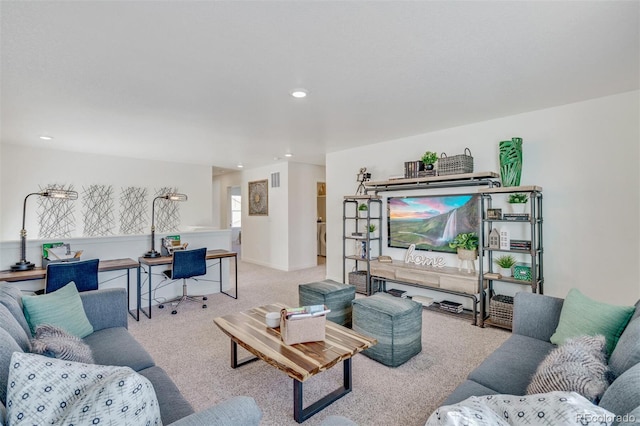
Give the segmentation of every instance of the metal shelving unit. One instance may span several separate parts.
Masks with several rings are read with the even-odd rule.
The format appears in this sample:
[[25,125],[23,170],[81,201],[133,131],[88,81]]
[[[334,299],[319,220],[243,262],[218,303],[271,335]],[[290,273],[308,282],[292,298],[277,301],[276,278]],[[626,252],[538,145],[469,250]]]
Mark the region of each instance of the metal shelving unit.
[[[348,273],[354,271],[365,271],[365,286],[361,288],[357,286],[356,291],[363,294],[370,295],[376,292],[372,287],[370,264],[371,260],[375,260],[381,255],[382,245],[382,200],[376,195],[356,195],[354,196],[345,196],[343,202],[343,282],[348,283]],[[359,217],[358,206],[362,203],[367,205],[367,213],[365,217]],[[367,229],[373,224],[377,229],[377,236],[373,238]],[[364,245],[365,250],[364,254],[356,252],[356,244]],[[359,232],[363,235],[353,235]],[[351,243],[351,248],[346,246]]]
[[[543,258],[543,243],[542,188],[538,186],[520,186],[516,187],[506,187],[484,188],[477,190],[481,195],[482,227],[479,237],[479,272],[482,279],[486,281],[489,302],[494,293],[493,289],[495,281],[513,284],[526,285],[530,286],[532,292],[542,294],[544,289]],[[487,210],[492,208],[493,197],[514,193],[523,193],[529,196],[528,208],[529,220],[522,220],[488,219]],[[530,238],[531,246],[530,250],[492,248],[488,246],[488,237],[492,230],[499,225],[513,227],[515,224],[526,225],[524,230],[525,236]],[[516,279],[512,277],[502,277],[496,278],[494,270],[494,252],[502,252],[524,256],[530,262],[531,274],[531,279],[527,281]],[[481,325],[485,324],[510,329],[507,325],[492,322],[487,315],[487,299],[483,297],[481,301],[481,308],[482,316]]]

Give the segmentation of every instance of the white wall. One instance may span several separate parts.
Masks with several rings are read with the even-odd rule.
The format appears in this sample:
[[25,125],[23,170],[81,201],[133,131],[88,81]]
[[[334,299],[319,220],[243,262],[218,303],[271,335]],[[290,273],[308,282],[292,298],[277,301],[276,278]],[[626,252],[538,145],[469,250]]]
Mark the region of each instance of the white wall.
[[[289,260],[289,252],[288,241],[289,229],[288,222],[289,218],[288,203],[288,163],[284,162],[278,164],[242,171],[242,260],[282,270],[288,270]],[[268,216],[248,216],[248,182],[259,180],[269,179],[268,198]],[[275,188],[270,187],[270,174],[279,171],[281,187]]]
[[[54,183],[63,184],[72,184],[79,193],[79,199],[75,201],[74,212],[76,227],[73,237],[83,236],[82,203],[82,188],[94,184],[113,185],[115,203],[115,221],[114,234],[119,235],[119,197],[121,188],[131,186],[147,187],[149,203],[148,227],[150,230],[151,203],[156,189],[167,186],[177,187],[179,191],[188,195],[188,201],[180,203],[181,228],[191,225],[211,226],[212,200],[211,168],[207,166],[79,153],[6,144],[1,144],[2,155],[0,175],[1,207],[3,213],[0,224],[0,241],[18,239],[21,226],[22,204],[25,196],[29,193],[38,191],[41,186]],[[37,200],[31,196],[28,201],[26,223],[29,238],[37,238],[39,230],[37,220]]]
[[[426,150],[459,154],[468,146],[474,157],[475,171],[498,171],[498,142],[515,136],[524,138],[522,185],[542,185],[544,196],[544,258],[545,294],[564,297],[570,288],[576,287],[591,297],[611,303],[632,304],[640,297],[640,177],[638,165],[640,158],[640,91],[626,93],[444,130],[328,154],[326,166],[327,182],[327,227],[341,229],[343,195],[354,193],[354,178],[359,168],[365,166],[372,174],[372,180],[383,180],[403,173],[403,161],[418,160]],[[327,277],[342,281],[342,237],[340,231],[327,234]],[[509,294],[520,287],[502,283],[497,292]],[[383,249],[395,258],[402,258],[404,251],[391,251],[384,244]],[[382,235],[387,234],[385,224]]]
[[289,163],[289,236],[288,240],[289,252],[289,270],[297,270],[317,265],[317,182],[323,182],[325,178],[325,167],[296,163]]
[[[242,228],[242,260],[282,270],[293,270],[315,266],[317,262],[316,182],[324,179],[324,171],[322,167],[292,162],[285,162],[274,165],[242,171],[242,195],[243,205]],[[248,182],[269,179],[269,191],[268,196],[269,216],[248,216]],[[275,172],[280,172],[280,187],[274,189],[270,185],[270,175]]]

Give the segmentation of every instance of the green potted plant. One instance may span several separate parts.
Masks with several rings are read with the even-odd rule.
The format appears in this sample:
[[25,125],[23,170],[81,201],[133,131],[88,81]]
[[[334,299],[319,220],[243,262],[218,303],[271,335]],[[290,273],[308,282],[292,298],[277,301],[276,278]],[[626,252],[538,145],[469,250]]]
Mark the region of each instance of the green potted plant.
[[512,269],[516,262],[515,258],[510,255],[504,255],[494,259],[494,262],[500,269],[499,273],[504,277],[512,277]]
[[358,206],[358,213],[360,218],[366,218],[368,214],[368,208],[367,204],[363,203],[360,203]]
[[375,237],[375,232],[377,228],[378,227],[374,224],[369,224],[368,229],[368,231],[371,237]]
[[421,158],[421,160],[424,165],[424,169],[427,170],[433,170],[434,166],[434,165],[438,159],[438,155],[434,152],[430,151],[426,151]]
[[526,204],[529,198],[527,194],[521,193],[514,193],[509,195],[508,200],[507,200],[510,206],[513,213],[526,213]]
[[478,235],[473,232],[469,233],[459,233],[449,244],[449,248],[457,248],[458,258],[461,260],[475,260],[478,254],[477,250],[479,242]]

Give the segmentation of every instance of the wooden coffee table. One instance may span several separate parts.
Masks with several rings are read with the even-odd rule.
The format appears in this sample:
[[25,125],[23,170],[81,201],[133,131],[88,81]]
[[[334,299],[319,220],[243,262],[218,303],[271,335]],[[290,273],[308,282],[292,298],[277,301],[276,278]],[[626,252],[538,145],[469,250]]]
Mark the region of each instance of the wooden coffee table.
[[[279,311],[286,305],[272,304],[251,309],[246,311],[215,318],[214,323],[231,338],[231,368],[236,368],[247,363],[260,359],[284,372],[293,379],[294,418],[299,424],[317,413],[352,390],[352,380],[351,359],[355,354],[376,344],[377,340],[357,333],[340,325],[327,320],[325,341],[287,345],[281,340],[279,328],[270,328],[266,326],[265,313]],[[343,362],[343,384],[344,385],[303,409],[303,382],[313,376],[334,366],[341,361]],[[238,362],[237,344],[256,356]]]

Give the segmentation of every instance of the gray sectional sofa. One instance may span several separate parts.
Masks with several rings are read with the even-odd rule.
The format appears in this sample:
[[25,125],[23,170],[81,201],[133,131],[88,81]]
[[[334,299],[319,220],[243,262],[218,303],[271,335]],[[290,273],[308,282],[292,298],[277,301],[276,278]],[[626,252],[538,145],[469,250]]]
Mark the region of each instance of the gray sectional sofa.
[[[128,366],[148,379],[153,385],[160,407],[160,414],[164,425],[186,426],[207,425],[258,425],[263,414],[252,398],[240,396],[221,403],[197,414],[161,367],[156,366],[152,358],[127,330],[127,297],[125,289],[105,289],[80,293],[85,312],[93,328],[94,332],[82,340],[91,347],[96,364],[120,366]],[[12,353],[16,351],[25,352],[29,350],[30,331],[22,310],[21,293],[18,288],[3,282],[0,286],[0,401],[5,404],[9,366]]]
[[[527,387],[538,366],[552,349],[557,347],[549,342],[558,325],[563,304],[563,299],[523,292],[515,296],[514,303],[513,334],[479,366],[469,374],[467,380],[454,390],[441,405],[449,405],[458,403],[469,397],[496,394],[525,395]],[[640,425],[640,301],[637,301],[635,312],[609,359],[609,366],[616,370],[617,376],[600,400],[599,406],[619,416],[633,415]],[[584,312],[585,318],[590,313]]]

